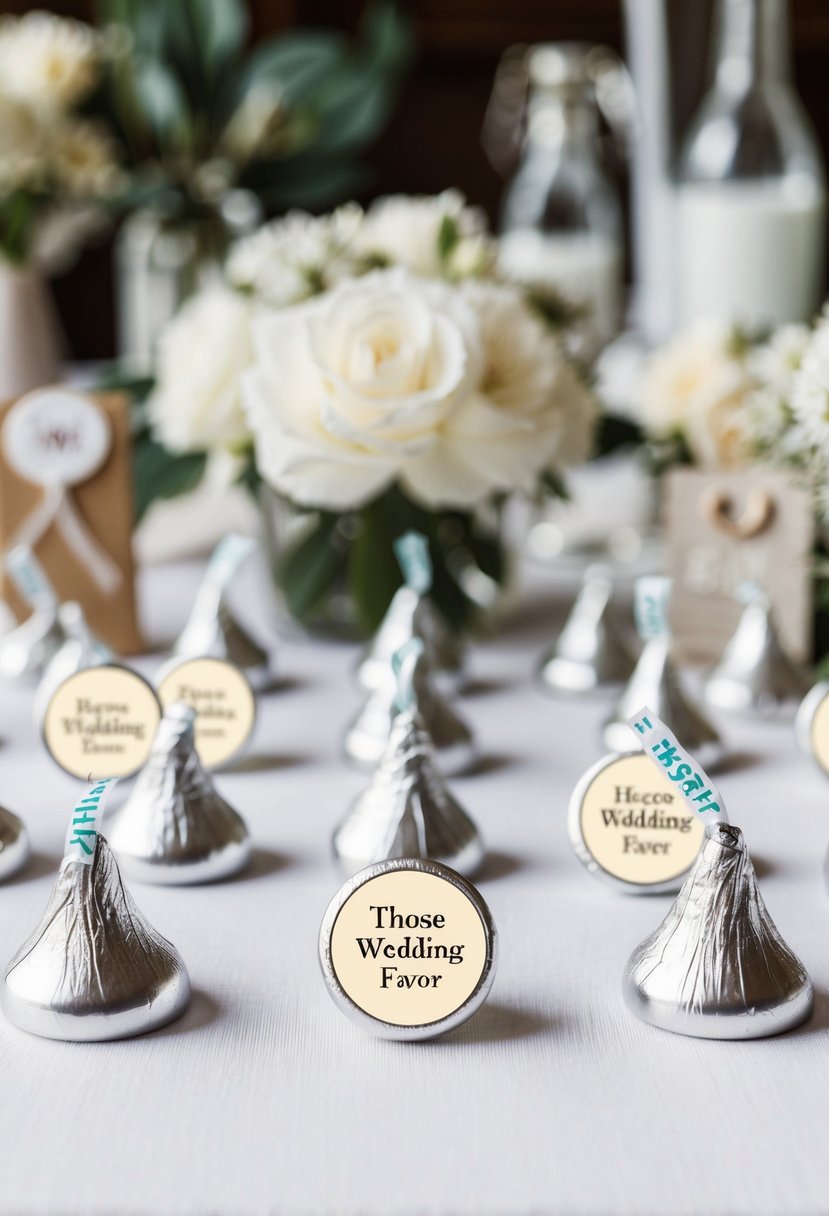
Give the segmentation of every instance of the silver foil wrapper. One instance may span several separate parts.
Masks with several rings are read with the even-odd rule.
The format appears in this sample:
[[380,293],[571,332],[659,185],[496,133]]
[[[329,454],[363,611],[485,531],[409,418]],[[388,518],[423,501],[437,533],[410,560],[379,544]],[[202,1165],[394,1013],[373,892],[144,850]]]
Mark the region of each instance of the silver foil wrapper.
[[65,640],[47,665],[37,689],[34,702],[34,714],[36,727],[40,727],[53,694],[68,677],[81,670],[110,663],[115,659],[114,651],[91,632],[81,605],[69,600],[58,607],[58,618]]
[[704,686],[706,700],[718,709],[740,713],[757,714],[772,713],[791,702],[791,709],[808,692],[809,680],[804,670],[789,658],[782,646],[766,598],[759,597],[745,607],[738,625],[719,662],[707,676]]
[[408,585],[403,585],[395,594],[379,629],[358,663],[357,675],[360,685],[368,690],[376,690],[393,677],[392,662],[394,655],[413,637],[422,639],[424,645],[425,663],[431,674],[434,685],[443,695],[451,695],[458,691],[463,678],[463,650],[459,641],[449,630],[428,595],[422,595]]
[[663,1029],[700,1038],[737,1040],[770,1036],[797,1026],[810,1015],[813,1004],[812,984],[803,966],[783,940],[768,913],[757,886],[754,870],[740,829],[728,824],[712,825],[694,867],[661,925],[632,954],[623,976],[623,995],[628,1008],[643,1020]]
[[263,692],[273,688],[276,678],[276,659],[273,651],[266,651],[240,624],[229,607],[224,589],[207,578],[202,584],[197,593],[189,619],[173,648],[173,662],[164,666],[156,678],[160,680],[183,659],[210,657],[229,661],[242,669],[256,692]]
[[22,821],[14,814],[0,807],[0,881],[5,880],[21,870],[28,860],[30,853],[30,843],[28,833]]
[[603,739],[606,746],[613,752],[629,751],[636,740],[627,721],[645,704],[662,720],[703,767],[715,766],[722,757],[723,749],[719,733],[682,687],[679,675],[671,660],[669,637],[665,635],[647,641],[633,673],[625,688],[612,716],[603,728]]
[[32,684],[40,680],[47,666],[64,642],[65,636],[58,617],[57,607],[35,610],[27,619],[0,638],[0,676],[8,680]]
[[346,875],[351,875],[371,864],[394,858],[426,858],[443,863],[469,877],[479,869],[486,853],[476,826],[448,790],[436,768],[431,740],[416,710],[403,710],[394,720],[384,756],[368,788],[359,796],[333,836],[333,851]]
[[139,881],[156,884],[185,885],[214,881],[234,874],[248,866],[251,848],[249,834],[243,819],[218,793],[198,757],[194,743],[194,710],[182,703],[175,703],[164,712],[149,758],[124,804],[113,815],[106,834],[126,874]]
[[41,924],[8,965],[0,994],[0,1003],[7,1019],[22,1030],[49,1038],[73,1041],[102,1041],[138,1035],[164,1025],[183,1014],[190,1000],[190,985],[187,971],[176,949],[148,923],[123,885],[116,861],[105,840],[99,835],[91,865],[65,858]]
[[[448,777],[469,771],[477,759],[475,744],[469,727],[434,686],[424,651],[417,661],[414,673],[413,688],[416,705],[422,725],[431,739],[440,769]],[[371,770],[380,762],[386,752],[397,713],[397,679],[390,664],[383,682],[375,689],[344,734],[344,754],[354,765]]]
[[636,662],[633,648],[617,619],[613,602],[612,574],[605,566],[593,566],[586,571],[584,581],[563,629],[554,645],[542,658],[538,673],[541,684],[551,692],[573,694],[590,692],[611,685],[623,683],[632,673]]

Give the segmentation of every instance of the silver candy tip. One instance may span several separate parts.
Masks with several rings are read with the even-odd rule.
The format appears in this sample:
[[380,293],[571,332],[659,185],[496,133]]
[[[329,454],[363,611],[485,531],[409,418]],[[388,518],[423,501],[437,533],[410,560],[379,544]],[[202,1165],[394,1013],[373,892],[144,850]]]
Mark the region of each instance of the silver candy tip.
[[[422,725],[431,739],[441,771],[450,776],[467,772],[476,761],[476,749],[470,729],[433,685],[425,651],[417,661],[414,674],[414,694]],[[397,711],[397,680],[390,661],[384,680],[371,694],[347,730],[344,739],[344,754],[354,765],[371,769],[381,761],[387,749]]]
[[618,622],[614,611],[612,575],[606,566],[590,566],[585,574],[582,586],[558,639],[541,659],[538,674],[541,684],[552,693],[585,693],[627,680],[634,669],[635,661],[633,650]]
[[744,609],[737,628],[726,647],[719,662],[708,674],[704,686],[706,700],[713,706],[726,711],[758,714],[774,712],[786,703],[802,699],[809,687],[809,680],[805,671],[788,656],[782,646],[766,596],[757,595]]
[[351,875],[373,863],[395,858],[421,858],[439,861],[468,876],[478,870],[484,858],[484,846],[475,825],[447,789],[435,766],[431,741],[416,709],[402,711],[395,717],[385,752],[368,788],[359,796],[333,836],[333,850],[345,873]]
[[721,738],[702,710],[685,691],[670,656],[670,640],[665,634],[654,638],[646,643],[635,669],[610,719],[603,728],[603,742],[612,752],[630,751],[634,738],[627,721],[644,705],[648,705],[703,767],[714,767],[722,757],[723,750]]
[[419,637],[424,643],[426,663],[431,673],[434,685],[445,695],[451,695],[457,691],[463,679],[463,650],[460,642],[451,632],[428,595],[419,594],[414,588],[404,585],[398,589],[376,634],[358,662],[357,675],[360,685],[370,691],[376,690],[388,679],[393,656],[411,637]]
[[57,607],[58,620],[63,632],[64,641],[47,665],[35,694],[34,709],[35,724],[40,727],[54,691],[70,676],[81,670],[113,662],[115,657],[113,651],[91,631],[81,605],[73,601],[68,601]]
[[49,1038],[73,1041],[101,1041],[137,1035],[164,1025],[181,1015],[190,1001],[190,985],[187,971],[176,949],[147,922],[123,884],[114,858],[104,839],[98,836],[91,865],[65,858],[42,922],[9,964],[0,993],[0,1004],[8,1020],[21,1029]]
[[239,622],[228,605],[225,590],[208,579],[199,588],[189,619],[173,648],[174,662],[166,665],[159,674],[159,680],[183,659],[209,657],[229,661],[242,669],[256,692],[266,691],[273,687],[276,677],[276,658],[273,651],[266,651]]
[[709,828],[698,859],[662,924],[641,944],[628,961],[623,978],[623,995],[629,1010],[652,1025],[681,1034],[710,1039],[748,1039],[768,1036],[796,1027],[810,1015],[813,1003],[812,984],[803,966],[782,939],[763,902],[742,832],[732,824],[716,824]]
[[180,701],[165,709],[149,758],[125,803],[113,814],[107,835],[126,873],[140,881],[158,884],[193,884],[217,880],[239,872],[249,863],[251,847],[247,826],[235,810],[221,797],[200,762],[194,744],[194,710]]

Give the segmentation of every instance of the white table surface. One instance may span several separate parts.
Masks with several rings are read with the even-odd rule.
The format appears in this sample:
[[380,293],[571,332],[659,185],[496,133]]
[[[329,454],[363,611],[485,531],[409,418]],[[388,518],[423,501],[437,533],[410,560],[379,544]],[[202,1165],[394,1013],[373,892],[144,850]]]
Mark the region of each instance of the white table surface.
[[[315,951],[319,921],[339,882],[329,857],[329,833],[365,780],[337,759],[341,727],[359,700],[348,676],[353,653],[346,647],[299,643],[283,651],[287,688],[263,701],[253,753],[219,784],[249,822],[258,848],[250,874],[222,885],[178,890],[132,885],[141,908],[184,956],[197,994],[187,1015],[169,1028],[129,1042],[78,1046],[36,1039],[0,1023],[0,1211],[6,1216],[103,1214],[347,1216],[512,1216],[547,1213],[754,1216],[829,1212],[829,902],[820,873],[829,834],[829,789],[779,724],[728,726],[735,762],[719,783],[756,859],[766,902],[784,936],[809,967],[817,992],[816,1014],[807,1026],[782,1038],[737,1044],[700,1041],[660,1032],[630,1017],[619,998],[620,974],[629,952],[660,920],[670,899],[619,896],[587,875],[570,851],[565,824],[567,800],[577,777],[597,756],[602,702],[556,703],[535,691],[529,676],[546,627],[542,614],[527,611],[472,659],[473,694],[463,701],[487,759],[483,771],[454,785],[490,843],[491,863],[480,884],[500,931],[501,963],[489,1001],[472,1021],[438,1042],[405,1045],[375,1040],[339,1014],[322,984]],[[0,960],[10,956],[39,919],[48,898],[77,784],[54,768],[33,738],[26,692],[3,690],[0,699],[0,799],[28,821],[36,852],[27,872],[0,888]],[[149,632],[171,637],[186,613],[197,569],[153,569],[142,583]]]

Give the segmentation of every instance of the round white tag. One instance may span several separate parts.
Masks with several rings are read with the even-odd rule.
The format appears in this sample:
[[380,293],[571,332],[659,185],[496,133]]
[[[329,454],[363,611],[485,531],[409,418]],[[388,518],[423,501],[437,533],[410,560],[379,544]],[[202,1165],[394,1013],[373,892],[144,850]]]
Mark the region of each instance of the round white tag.
[[55,762],[68,773],[82,779],[131,776],[143,766],[148,757],[161,715],[161,708],[154,689],[144,678],[126,667],[113,664],[83,669],[68,677],[53,694],[44,713],[43,735],[46,746]]
[[52,387],[34,391],[21,398],[7,413],[2,435],[4,454],[10,466],[27,481],[44,486],[72,486],[88,480],[103,464],[111,448],[111,432],[107,416],[90,397],[77,391],[60,387]]
[[582,777],[572,796],[569,812],[569,832],[575,852],[591,873],[629,892],[653,893],[677,890],[696,859],[704,839],[705,829],[701,817],[690,810],[668,776],[658,771],[643,751],[605,756]]
[[209,769],[222,767],[243,750],[250,739],[255,723],[256,708],[255,697],[249,681],[239,667],[225,660],[204,657],[183,661],[164,673],[158,683],[158,692],[164,709],[176,702],[184,702],[196,711],[194,730],[195,746],[202,764]]

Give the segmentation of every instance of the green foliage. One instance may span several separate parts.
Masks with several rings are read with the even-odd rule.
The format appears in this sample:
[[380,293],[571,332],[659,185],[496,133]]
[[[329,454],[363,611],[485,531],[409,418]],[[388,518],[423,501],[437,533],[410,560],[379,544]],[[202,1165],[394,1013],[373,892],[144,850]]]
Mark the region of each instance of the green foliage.
[[[388,0],[370,2],[354,39],[331,30],[295,30],[247,49],[248,14],[243,0],[101,0],[101,21],[123,28],[132,50],[117,57],[105,102],[120,135],[129,165],[142,179],[142,190],[177,191],[181,210],[187,215],[211,200],[204,194],[215,188],[216,174],[206,181],[197,171],[208,162],[219,169],[218,180],[255,191],[269,211],[295,206],[324,207],[344,199],[367,184],[367,173],[357,158],[382,131],[392,109],[412,51],[412,30],[404,5]],[[251,95],[272,99],[275,129],[264,143],[241,149],[228,139],[232,122]]]

